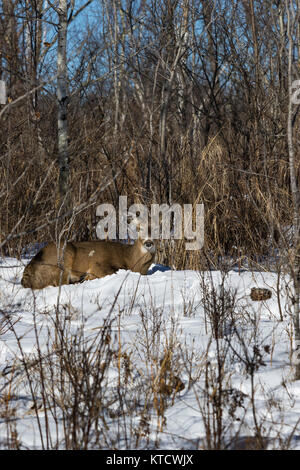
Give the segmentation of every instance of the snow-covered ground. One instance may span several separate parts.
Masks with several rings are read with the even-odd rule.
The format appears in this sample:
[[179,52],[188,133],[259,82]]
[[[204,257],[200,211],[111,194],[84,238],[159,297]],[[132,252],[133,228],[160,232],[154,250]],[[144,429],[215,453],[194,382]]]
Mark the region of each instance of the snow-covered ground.
[[[153,264],[147,276],[122,270],[104,278],[59,288],[50,287],[34,292],[21,286],[20,282],[24,266],[29,261],[6,258],[0,261],[0,358],[0,369],[4,374],[0,379],[0,446],[7,446],[9,429],[15,429],[21,448],[41,448],[41,435],[51,434],[57,445],[64,449],[64,436],[58,415],[55,426],[49,409],[47,416],[41,405],[37,420],[32,399],[41,400],[38,379],[34,389],[30,389],[22,361],[22,351],[28,361],[37,357],[37,341],[42,355],[46,355],[55,343],[55,319],[64,320],[71,338],[83,334],[87,340],[101,330],[108,315],[111,320],[110,345],[131,360],[126,384],[120,384],[120,366],[112,360],[106,379],[113,394],[118,387],[138,396],[141,409],[147,404],[148,419],[146,437],[135,441],[132,435],[129,441],[122,435],[141,423],[142,412],[125,413],[121,432],[119,418],[116,422],[110,412],[106,436],[113,431],[114,425],[119,427],[119,443],[115,443],[116,449],[135,445],[140,448],[156,446],[161,449],[191,449],[207,447],[208,417],[212,429],[216,420],[213,385],[218,384],[218,358],[225,356],[223,372],[223,445],[233,446],[234,436],[239,435],[239,443],[246,436],[255,436],[257,426],[268,443],[268,448],[300,448],[300,382],[293,381],[293,368],[291,362],[293,331],[287,292],[288,278],[281,278],[279,297],[284,320],[280,322],[277,288],[277,273],[245,272],[229,271],[225,281],[225,290],[235,291],[235,304],[232,310],[235,325],[227,318],[224,324],[224,336],[217,341],[212,337],[209,313],[204,307],[213,285],[220,292],[222,277],[221,272],[203,273],[192,271],[175,271]],[[158,412],[157,399],[162,400],[163,393],[154,392],[157,374],[166,355],[166,351],[172,351],[172,365],[175,374],[184,385],[164,396],[163,412]],[[272,292],[272,298],[262,302],[253,302],[249,295],[252,287],[268,287]],[[252,385],[250,363],[252,359],[256,363]],[[11,421],[6,416],[13,410]],[[116,401],[113,406],[116,411],[119,405]],[[110,445],[103,440],[103,448]]]

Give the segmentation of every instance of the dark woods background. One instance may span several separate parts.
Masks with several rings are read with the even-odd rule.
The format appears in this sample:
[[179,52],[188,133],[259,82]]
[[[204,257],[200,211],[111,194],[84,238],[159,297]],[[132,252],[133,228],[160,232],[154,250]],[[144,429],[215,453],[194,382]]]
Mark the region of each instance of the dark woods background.
[[[42,0],[3,0],[0,9],[0,78],[6,82],[8,102],[0,107],[0,208],[0,243],[3,255],[20,256],[25,245],[55,239],[62,230],[69,239],[84,240],[96,238],[96,205],[106,201],[117,205],[119,195],[128,195],[128,203],[205,203],[205,246],[201,253],[185,253],[183,240],[160,246],[159,261],[174,264],[177,269],[201,267],[207,260],[215,266],[226,255],[243,264],[245,258],[255,266],[279,248],[286,249],[293,217],[288,148],[288,79],[299,79],[300,23],[296,20],[292,26],[288,23],[289,8],[298,14],[298,3],[293,1],[217,0],[97,0],[67,5],[66,117],[68,137],[65,194],[59,190],[60,172],[57,121],[57,44],[60,20],[56,5]],[[299,183],[298,116],[296,106],[292,116],[296,177]],[[288,65],[291,37],[293,41],[291,70]]]

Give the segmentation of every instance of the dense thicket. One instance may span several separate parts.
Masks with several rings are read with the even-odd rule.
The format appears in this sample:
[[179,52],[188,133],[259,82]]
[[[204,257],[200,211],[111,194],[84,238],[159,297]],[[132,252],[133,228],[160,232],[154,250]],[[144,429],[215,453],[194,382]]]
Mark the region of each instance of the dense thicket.
[[[68,118],[70,167],[69,192],[71,210],[79,206],[81,210],[63,220],[69,237],[79,240],[95,238],[96,204],[103,202],[117,203],[118,195],[128,195],[128,202],[161,203],[205,203],[205,254],[227,254],[235,257],[263,255],[275,247],[292,223],[287,131],[288,103],[288,42],[286,2],[278,0],[257,1],[253,0],[95,0],[80,11],[82,3],[69,8],[68,49]],[[8,107],[0,107],[0,173],[0,245],[6,254],[19,254],[27,243],[50,240],[57,236],[60,207],[58,194],[56,73],[56,14],[51,5],[41,0],[3,0],[0,12],[0,78],[7,83]],[[175,263],[177,268],[190,267],[199,262],[199,254],[185,254],[182,243],[178,242],[175,256],[168,251],[161,254],[162,261]],[[293,54],[293,78],[297,79],[300,46],[297,26]],[[296,173],[299,180],[299,150],[295,144]],[[292,124],[297,130],[298,116],[295,111]]]

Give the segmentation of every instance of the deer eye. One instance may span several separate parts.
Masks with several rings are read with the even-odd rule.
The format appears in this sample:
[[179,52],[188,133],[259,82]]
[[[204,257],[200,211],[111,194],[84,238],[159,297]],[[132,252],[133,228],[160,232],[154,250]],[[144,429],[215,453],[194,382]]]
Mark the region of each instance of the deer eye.
[[147,248],[149,248],[153,246],[153,242],[151,240],[147,240],[144,244]]

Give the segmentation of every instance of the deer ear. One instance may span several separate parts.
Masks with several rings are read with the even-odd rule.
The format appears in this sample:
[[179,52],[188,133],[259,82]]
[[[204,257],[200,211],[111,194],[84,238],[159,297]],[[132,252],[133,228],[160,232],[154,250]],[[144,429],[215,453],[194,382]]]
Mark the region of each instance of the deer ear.
[[138,221],[136,216],[132,213],[128,213],[127,219],[128,229],[128,235],[130,239],[133,239],[135,240],[140,237],[139,236],[140,225]]
[[145,238],[148,234],[148,210],[144,205],[140,204],[133,204],[129,209],[127,219],[129,223],[128,229],[129,237],[134,239],[139,238]]
[[127,222],[130,226],[135,228],[138,232],[140,230],[141,224],[138,220],[138,218],[132,214],[128,214],[127,221]]

